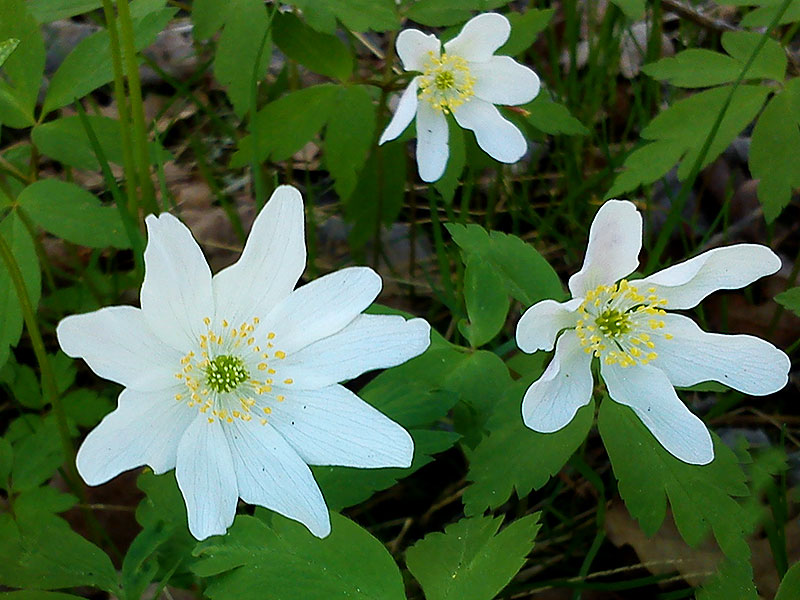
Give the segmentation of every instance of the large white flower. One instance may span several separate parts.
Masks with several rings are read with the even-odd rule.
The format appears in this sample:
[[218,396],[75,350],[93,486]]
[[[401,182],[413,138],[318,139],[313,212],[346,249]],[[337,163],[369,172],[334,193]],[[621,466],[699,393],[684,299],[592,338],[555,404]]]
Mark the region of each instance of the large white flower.
[[116,409],[88,434],[77,455],[77,468],[88,485],[99,485],[127,470],[148,464],[157,474],[174,468],[186,504],[190,532],[198,539],[225,532],[234,518],[238,498],[270,509],[306,525],[312,533],[322,538],[330,532],[329,513],[308,465],[340,465],[365,468],[410,466],[414,443],[406,431],[336,382],[356,377],[367,370],[397,365],[423,352],[429,345],[430,326],[422,319],[362,314],[381,290],[381,278],[368,267],[345,268],[293,290],[305,267],[304,216],[302,199],[295,187],[279,186],[256,220],[239,261],[213,276],[189,230],[170,214],[147,217],[148,242],[144,255],[146,272],[141,291],[141,307],[115,306],[63,319],[56,328],[59,342],[66,355],[83,358],[96,374],[125,386]]
[[536,431],[546,433],[558,431],[571,421],[580,407],[590,403],[593,387],[591,364],[594,357],[599,358],[601,374],[612,400],[631,407],[665,449],[681,460],[693,464],[708,464],[714,457],[711,436],[702,421],[690,412],[677,396],[673,386],[685,387],[706,381],[716,381],[748,394],[763,395],[775,392],[787,384],[790,362],[787,355],[766,341],[747,335],[723,335],[704,332],[689,318],[663,309],[690,309],[715,290],[740,288],[780,269],[781,261],[769,248],[760,245],[742,244],[713,249],[642,279],[625,280],[637,267],[642,243],[642,218],[633,203],[611,200],[602,205],[592,224],[583,268],[568,280],[572,299],[562,304],[548,299],[529,308],[521,318],[516,331],[517,345],[526,352],[555,349],[555,355],[542,376],[527,389],[521,409],[526,426]]
[[526,153],[527,143],[521,132],[499,112],[495,105],[519,105],[533,100],[540,90],[540,80],[532,70],[518,63],[510,57],[493,55],[507,40],[510,34],[510,24],[507,18],[497,13],[485,13],[472,18],[455,38],[444,44],[444,53],[437,37],[412,29],[401,31],[396,42],[397,52],[406,71],[420,72],[403,92],[391,121],[380,138],[380,144],[398,137],[416,116],[417,147],[416,154],[420,177],[427,182],[437,181],[443,174],[449,155],[447,114],[452,113],[460,127],[474,131],[479,146],[496,160],[506,163],[516,162]]

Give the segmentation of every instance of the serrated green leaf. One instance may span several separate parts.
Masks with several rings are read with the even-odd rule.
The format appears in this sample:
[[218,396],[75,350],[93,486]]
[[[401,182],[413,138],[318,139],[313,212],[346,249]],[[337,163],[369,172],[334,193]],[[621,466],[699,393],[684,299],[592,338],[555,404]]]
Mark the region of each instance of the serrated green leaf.
[[143,529],[131,543],[123,560],[121,574],[123,587],[127,598],[141,598],[145,589],[155,577],[158,571],[158,564],[156,551],[172,537],[172,529],[162,521],[153,526]]
[[[653,140],[631,153],[625,161],[625,171],[618,175],[607,197],[632,190],[640,185],[652,183],[667,173],[674,163],[680,161],[677,176],[682,182],[690,173],[721,109],[730,93],[730,86],[724,86],[701,92],[678,101],[655,117],[642,132],[642,139]],[[759,112],[769,92],[768,87],[757,85],[740,85],[734,93],[730,105],[700,166],[707,166],[720,155]]]
[[110,206],[102,206],[94,196],[75,184],[54,179],[44,179],[33,183],[22,191],[18,199],[19,204],[36,224],[52,234],[79,245],[101,248],[110,246],[118,248],[128,248],[129,242],[118,209]]
[[[342,87],[338,100],[332,109],[330,117],[325,133],[324,147],[325,153],[325,163],[335,181],[334,186],[339,198],[349,198],[353,193],[357,185],[359,175],[364,166],[373,143],[373,138],[376,122],[376,109],[368,90],[363,86]],[[366,202],[362,197],[361,202]]]
[[[232,158],[231,167],[239,167],[247,165],[253,160],[264,161],[270,158],[276,161],[284,160],[302,148],[327,122],[339,93],[341,87],[333,84],[320,84],[289,93],[263,107],[257,114],[251,126],[251,134],[239,141],[239,148]],[[256,149],[252,147],[255,133]]]
[[760,598],[753,583],[753,572],[750,563],[746,561],[736,562],[727,559],[722,565],[716,575],[703,585],[696,595],[696,600],[756,600]]
[[523,13],[511,12],[506,15],[511,25],[511,33],[508,40],[495,54],[502,55],[516,56],[528,49],[534,42],[538,36],[549,24],[555,12],[555,9],[540,9],[530,8]]
[[571,423],[558,432],[547,434],[537,433],[527,428],[520,417],[520,406],[529,381],[525,380],[510,388],[490,419],[488,424],[489,436],[480,442],[470,456],[468,479],[473,482],[464,492],[463,498],[466,516],[478,515],[487,509],[494,509],[505,503],[514,490],[520,498],[528,495],[532,490],[541,488],[560,470],[586,437],[593,422],[594,406],[593,402],[579,410]]
[[619,7],[629,19],[636,20],[641,18],[644,16],[645,4],[645,0],[611,0],[613,4]]
[[786,290],[774,297],[775,301],[796,314],[800,317],[800,286]]
[[506,291],[509,295],[528,306],[546,298],[562,299],[564,294],[560,279],[553,269],[534,247],[515,236],[495,231],[488,232],[477,224],[462,225],[453,223],[445,225],[466,259],[473,254],[493,267],[502,277]]
[[472,16],[471,12],[478,11],[484,12],[496,9],[508,4],[510,0],[417,0],[406,12],[406,17],[418,23],[429,26],[450,26],[465,22]]
[[79,426],[88,428],[94,426],[99,423],[102,418],[113,410],[113,405],[109,399],[101,396],[93,390],[85,389],[79,389],[66,394],[61,400],[66,416],[71,419]]
[[619,491],[630,513],[639,523],[646,535],[652,535],[658,530],[666,513],[666,501],[668,497],[674,520],[680,534],[689,545],[694,547],[704,540],[711,529],[722,551],[732,560],[745,561],[749,560],[749,548],[745,540],[745,517],[743,509],[731,496],[743,496],[749,493],[743,473],[733,452],[714,436],[715,460],[707,466],[688,465],[669,454],[658,442],[629,408],[607,399],[601,404],[598,420],[599,429],[619,485]]
[[42,24],[70,18],[92,11],[102,6],[102,0],[30,0],[28,4],[28,9],[37,22]]
[[34,111],[41,85],[45,61],[45,51],[43,39],[36,20],[32,17],[25,0],[0,0],[0,40],[14,39],[20,41],[11,55],[7,57],[3,65],[3,75],[0,79],[0,123],[13,128],[22,128],[32,126],[35,122]]
[[10,442],[4,438],[0,438],[0,488],[7,491],[11,488],[9,479],[13,463],[13,448]]
[[530,113],[527,117],[528,122],[536,128],[545,133],[552,135],[560,134],[569,135],[585,135],[590,132],[580,121],[571,115],[567,107],[552,101],[547,93],[541,91],[532,102],[522,107]]
[[[38,307],[41,291],[41,276],[38,259],[34,243],[27,229],[15,211],[10,213],[0,224],[0,234],[11,249],[24,278],[27,292],[34,310]],[[23,319],[18,296],[4,263],[0,261],[0,326],[0,367],[7,361],[9,354],[9,347],[17,345],[22,333]]]
[[687,49],[672,57],[665,57],[654,63],[644,65],[641,70],[649,76],[662,81],[666,81],[675,86],[689,88],[714,86],[735,81],[741,73],[743,65],[735,59],[715,51],[704,49]]
[[762,112],[753,130],[748,160],[750,170],[754,178],[759,180],[757,189],[759,201],[762,205],[766,221],[771,223],[790,202],[793,189],[800,187],[800,175],[792,158],[785,150],[791,147],[800,147],[800,131],[792,113],[792,101],[789,93],[783,92],[776,95],[770,100]]
[[14,451],[14,461],[11,474],[12,488],[15,492],[23,492],[35,488],[49,480],[64,460],[59,434],[54,419],[51,418],[41,423],[31,434],[29,429],[25,436],[13,443]]
[[[800,597],[800,562],[794,564],[786,573],[783,578],[774,600],[793,600]],[[727,600],[732,596],[728,596]]]
[[264,600],[264,581],[269,581],[270,600],[358,600],[405,600],[403,581],[396,564],[383,545],[358,525],[335,513],[331,513],[332,534],[323,539],[316,538],[301,524],[273,514],[270,527],[255,517],[238,516],[226,536],[213,538],[199,546],[196,552],[200,559],[192,568],[199,577],[213,577],[204,592],[211,600],[236,598],[240,600]]
[[269,35],[270,22],[264,3],[259,0],[234,0],[226,7],[217,10],[227,10],[226,22],[218,43],[214,63],[214,74],[218,81],[224,86],[237,115],[241,117],[250,111],[253,98],[253,88],[265,74],[270,61],[272,44],[264,37]]
[[0,68],[8,58],[18,46],[20,42],[20,40],[13,38],[0,42]]
[[501,330],[505,323],[510,305],[510,300],[501,275],[496,272],[493,266],[477,255],[471,254],[467,260],[464,278],[464,296],[469,322],[459,322],[459,331],[467,338],[473,347],[479,347],[493,339]]
[[[762,78],[783,81],[788,61],[786,54],[780,43],[772,38],[768,38],[753,61],[745,75],[745,79],[756,78]],[[765,34],[761,33],[736,31],[738,32],[727,31],[721,35],[721,43],[725,51],[740,63],[744,67],[757,47],[761,42]]]
[[319,32],[305,24],[296,16],[291,13],[277,13],[273,19],[272,32],[274,42],[288,57],[300,63],[315,73],[344,81],[351,76],[353,69],[353,57],[348,47],[336,36]]
[[399,24],[399,17],[397,13],[397,6],[394,0],[291,0],[287,2],[301,9],[306,20],[310,25],[319,31],[332,34],[336,29],[336,19],[340,20],[345,27],[352,31],[361,32],[372,30],[379,32],[396,28]]
[[503,517],[477,517],[464,519],[448,526],[443,533],[432,533],[407,550],[406,561],[409,570],[420,583],[428,600],[491,600],[503,589],[524,564],[526,555],[530,552],[539,529],[539,512],[513,522],[497,535]]
[[[70,104],[113,79],[113,70],[108,30],[101,30],[82,40],[67,56],[51,79],[42,110],[43,115]],[[133,22],[134,45],[138,52],[151,44],[178,10],[177,8],[163,8],[165,0],[137,0],[131,3],[131,14]]]

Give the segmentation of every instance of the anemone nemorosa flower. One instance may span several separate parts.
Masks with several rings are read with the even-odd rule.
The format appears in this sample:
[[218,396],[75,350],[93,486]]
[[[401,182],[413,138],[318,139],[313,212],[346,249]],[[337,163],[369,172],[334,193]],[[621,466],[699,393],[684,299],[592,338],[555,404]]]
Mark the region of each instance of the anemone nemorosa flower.
[[437,37],[412,29],[402,31],[397,37],[396,49],[406,71],[419,72],[402,94],[393,117],[380,139],[380,144],[398,137],[416,116],[417,149],[416,156],[420,177],[427,182],[437,181],[444,172],[449,155],[447,114],[452,113],[459,126],[474,131],[479,146],[496,160],[506,163],[516,162],[526,153],[527,143],[521,132],[499,112],[495,105],[518,105],[532,101],[541,88],[539,78],[533,71],[507,56],[494,56],[494,52],[506,42],[510,34],[510,24],[507,18],[497,13],[485,13],[472,18],[455,38],[444,44],[444,53]]
[[368,267],[345,268],[293,289],[305,267],[304,215],[301,195],[294,187],[279,186],[256,220],[239,261],[213,276],[199,247],[186,227],[169,214],[147,216],[148,243],[144,254],[145,276],[140,295],[141,307],[115,306],[63,319],[56,328],[60,346],[71,357],[82,357],[96,374],[125,386],[117,407],[87,437],[76,456],[79,473],[89,485],[100,485],[124,471],[148,464],[157,474],[174,468],[187,509],[190,532],[198,539],[225,532],[234,519],[238,497],[304,523],[315,536],[324,537],[330,532],[329,512],[308,465],[340,465],[366,468],[410,466],[414,443],[407,432],[337,382],[356,377],[367,370],[397,365],[423,352],[429,344],[429,325],[422,319],[407,320],[400,316],[362,314],[381,290],[381,278]]
[[592,223],[585,259],[581,270],[568,280],[572,299],[563,303],[545,299],[526,310],[515,332],[518,346],[527,353],[555,348],[555,354],[541,378],[529,386],[522,403],[523,420],[528,427],[543,434],[556,431],[569,424],[580,407],[589,403],[593,392],[592,359],[598,357],[602,376],[611,399],[630,407],[666,450],[685,463],[708,464],[714,457],[711,436],[702,421],[690,412],[677,396],[674,387],[687,387],[705,381],[716,381],[750,395],[766,395],[781,389],[787,382],[790,363],[787,355],[762,339],[747,335],[723,335],[704,332],[689,318],[664,309],[690,309],[715,290],[740,288],[779,270],[781,261],[769,248],[761,245],[741,244],[713,249],[639,280],[625,280],[637,267],[642,243],[642,217],[631,202],[611,200],[603,204]]

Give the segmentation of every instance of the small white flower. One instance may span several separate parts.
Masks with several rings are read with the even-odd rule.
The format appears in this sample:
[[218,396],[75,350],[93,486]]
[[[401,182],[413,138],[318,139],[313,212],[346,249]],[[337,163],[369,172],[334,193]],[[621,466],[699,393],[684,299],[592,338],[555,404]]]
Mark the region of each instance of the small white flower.
[[519,322],[516,333],[517,345],[527,353],[555,348],[555,355],[542,376],[527,389],[522,406],[523,420],[528,427],[543,434],[556,431],[569,424],[580,407],[590,403],[593,387],[591,363],[595,356],[600,360],[600,372],[612,400],[630,407],[666,450],[684,462],[704,465],[714,460],[711,436],[702,421],[690,412],[677,396],[673,386],[686,387],[705,381],[716,381],[750,395],[770,394],[787,385],[790,362],[787,355],[766,341],[747,335],[723,335],[704,332],[690,318],[663,309],[690,309],[715,290],[738,289],[779,270],[782,262],[768,247],[746,243],[714,249],[639,280],[624,280],[637,268],[642,242],[642,217],[631,202],[611,200],[602,205],[592,224],[583,268],[568,280],[572,299],[562,304],[548,299],[528,308]]
[[148,464],[157,474],[174,468],[186,504],[190,532],[198,539],[225,532],[234,518],[238,498],[270,509],[306,525],[315,536],[324,537],[330,532],[329,512],[308,465],[340,465],[365,468],[410,466],[414,443],[406,431],[336,382],[356,377],[367,370],[397,365],[423,352],[429,345],[430,326],[422,319],[362,314],[381,290],[381,278],[368,267],[345,268],[293,290],[306,265],[303,201],[295,187],[279,186],[256,220],[239,261],[213,276],[189,230],[170,214],[147,217],[148,243],[144,255],[146,272],[141,291],[141,307],[115,306],[63,319],[56,328],[59,342],[66,355],[83,358],[96,374],[125,386],[116,408],[87,437],[77,455],[77,468],[88,485],[100,485],[124,471]]
[[474,131],[479,146],[496,160],[506,163],[516,162],[526,153],[527,142],[517,127],[503,117],[494,105],[519,105],[533,100],[540,90],[540,80],[532,70],[518,63],[510,57],[493,55],[507,40],[510,34],[510,23],[504,16],[494,13],[485,13],[472,18],[455,38],[444,44],[444,53],[437,37],[412,29],[401,31],[396,42],[397,52],[406,70],[423,73],[413,78],[401,96],[393,117],[380,139],[380,144],[398,137],[416,116],[417,147],[416,156],[420,177],[427,182],[437,181],[444,172],[449,155],[447,114],[452,113],[460,127]]

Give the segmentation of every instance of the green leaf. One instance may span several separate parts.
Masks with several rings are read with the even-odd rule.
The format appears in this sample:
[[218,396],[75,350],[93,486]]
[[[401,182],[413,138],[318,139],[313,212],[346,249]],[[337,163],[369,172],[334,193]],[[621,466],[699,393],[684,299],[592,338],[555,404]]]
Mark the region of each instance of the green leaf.
[[24,0],[0,0],[0,40],[8,40],[12,38],[19,42],[12,54],[6,57],[3,67],[3,74],[0,78],[0,123],[13,128],[24,128],[35,124],[34,112],[43,75],[45,60],[45,51],[43,39],[36,20],[32,17]]
[[[22,273],[28,295],[34,310],[38,307],[41,291],[41,276],[38,259],[34,243],[27,229],[15,211],[9,214],[0,224],[0,234],[11,249]],[[16,346],[22,334],[23,320],[19,299],[4,263],[0,261],[0,330],[0,366],[8,360],[10,346]]]
[[[800,187],[800,175],[790,153],[786,153],[786,148],[800,146],[800,130],[797,123],[793,118],[792,98],[789,91],[775,95],[767,104],[753,130],[748,160],[751,173],[754,178],[759,180],[757,189],[759,201],[761,202],[767,222],[772,222],[790,202],[793,189]],[[794,88],[800,89],[797,84]]]
[[749,548],[745,540],[745,514],[741,506],[730,496],[743,496],[749,493],[743,473],[733,452],[714,436],[715,460],[708,465],[700,466],[687,464],[674,457],[664,449],[629,408],[607,399],[600,406],[598,426],[615,474],[619,483],[619,491],[630,513],[639,523],[646,535],[654,535],[665,517],[667,497],[670,503],[674,520],[680,534],[690,546],[695,547],[706,538],[710,528],[723,552],[734,561],[748,561]]
[[580,121],[571,115],[567,107],[552,101],[546,92],[540,92],[532,102],[522,107],[529,112],[527,119],[530,124],[544,133],[552,135],[560,134],[569,135],[585,135],[590,132]]
[[353,223],[353,227],[348,237],[352,249],[359,249],[373,239],[379,222],[384,225],[391,226],[402,208],[405,197],[406,165],[406,153],[404,144],[391,143],[384,146],[375,147],[360,174],[354,191],[344,202],[344,211],[347,221]]
[[532,45],[538,36],[549,24],[556,10],[552,9],[528,9],[523,13],[511,12],[506,15],[511,24],[511,33],[508,40],[495,54],[515,56],[522,53]]
[[154,526],[143,529],[132,542],[124,558],[121,571],[123,588],[127,598],[141,598],[145,589],[155,577],[159,567],[156,554],[157,549],[170,539],[173,530],[162,522],[160,522]]
[[100,549],[73,531],[65,521],[53,515],[37,510],[32,512],[17,510],[15,522],[8,513],[0,515],[0,584],[12,587],[42,589],[67,588],[86,585],[94,586],[118,595],[120,591],[117,581],[117,573],[108,556]]
[[42,24],[65,19],[84,14],[94,10],[102,6],[102,0],[30,0],[28,4],[28,10],[38,23]]
[[[107,30],[101,30],[82,40],[67,56],[52,78],[48,90],[42,110],[43,115],[69,104],[114,79],[109,35]],[[173,8],[163,8],[164,0],[137,0],[131,4],[135,48],[138,52],[151,44],[179,9]]]
[[339,19],[348,30],[359,32],[363,32],[370,29],[379,32],[396,28],[399,24],[399,20],[396,3],[392,0],[289,0],[288,4],[294,5],[302,10],[304,17],[309,24],[319,31],[332,34],[336,29],[336,20]]
[[21,590],[13,592],[0,592],[0,600],[81,600],[81,597],[59,592],[55,592],[34,590]]
[[539,512],[514,521],[498,535],[497,531],[502,523],[503,517],[476,517],[462,520],[447,527],[444,533],[432,533],[407,550],[406,561],[409,570],[420,583],[428,600],[491,600],[502,590],[525,563],[525,557],[532,549],[535,537],[540,527]]
[[468,479],[474,483],[465,490],[463,497],[466,516],[477,515],[488,509],[494,509],[505,503],[514,490],[520,498],[526,496],[533,490],[542,488],[553,475],[557,474],[586,437],[593,422],[594,402],[581,408],[569,425],[555,433],[545,434],[535,432],[527,428],[520,417],[520,408],[524,394],[530,382],[526,379],[512,386],[502,400],[487,424],[489,436],[480,442],[470,457]]
[[469,341],[473,347],[479,347],[493,339],[501,330],[504,326],[510,305],[510,300],[505,288],[504,280],[491,264],[484,262],[480,255],[471,254],[466,262],[463,290],[469,322],[463,321],[459,323],[459,330]]
[[220,29],[224,26],[228,16],[228,10],[221,7],[222,3],[218,0],[193,0],[191,7],[191,17],[194,25],[193,32],[195,39],[200,40],[205,40],[211,37]]
[[[727,560],[722,565],[717,574],[704,584],[695,597],[698,600],[759,600],[759,596],[753,582],[753,572],[749,561],[736,561]],[[777,596],[774,600],[779,600]]]
[[0,43],[0,68],[8,58],[18,46],[21,41],[17,39],[12,38],[7,40]]
[[[783,82],[788,62],[786,54],[780,43],[772,38],[768,38],[745,75],[746,79],[756,78],[771,79]],[[721,43],[726,52],[739,62],[742,70],[765,35],[766,34],[751,32],[728,32],[722,34]]]
[[[741,26],[751,28],[766,27],[770,25],[777,15],[781,7],[782,2],[776,1],[771,1],[767,2],[763,0],[759,1],[752,0],[745,3],[748,5],[753,5],[757,4],[762,5],[746,14],[742,19],[740,23]],[[797,22],[800,18],[800,0],[792,0],[789,4],[786,10],[778,22],[778,25],[782,25]],[[735,4],[729,0],[725,0],[725,4]]]
[[775,296],[774,300],[800,317],[800,286],[798,286],[787,290]]
[[[624,164],[626,170],[619,174],[606,198],[613,197],[632,190],[643,184],[652,183],[667,173],[677,161],[681,161],[677,173],[679,180],[684,181],[689,174],[730,92],[730,86],[723,86],[698,93],[678,101],[655,117],[642,132],[642,138],[653,141],[638,148],[628,156]],[[769,87],[757,85],[739,85],[701,165],[706,166],[714,160],[757,115],[769,93]]]
[[329,84],[320,84],[289,93],[263,107],[257,114],[251,126],[251,131],[255,133],[256,149],[253,148],[254,136],[251,134],[240,140],[238,151],[232,156],[231,167],[242,167],[254,160],[265,161],[269,158],[275,161],[284,160],[302,148],[325,125],[332,111],[339,94],[340,86]]
[[113,405],[108,399],[89,389],[79,389],[69,393],[62,398],[62,402],[66,416],[73,420],[79,426],[88,428],[96,425],[107,414],[113,410]]
[[70,242],[84,246],[101,248],[111,246],[118,248],[128,248],[129,242],[117,207],[104,206],[91,194],[75,184],[54,179],[44,179],[33,183],[22,191],[18,199],[19,204],[31,218],[35,222],[47,231]]
[[406,12],[406,17],[418,23],[432,27],[456,25],[468,20],[472,15],[472,11],[479,11],[486,12],[508,4],[509,0],[417,0]]
[[262,42],[269,33],[270,23],[264,3],[260,0],[234,0],[226,6],[219,4],[217,10],[227,10],[227,16],[224,28],[218,42],[214,63],[214,75],[225,88],[237,115],[241,117],[250,111],[253,98],[254,76],[257,84],[266,73],[271,55],[271,44],[269,40]]
[[628,19],[635,20],[641,19],[644,15],[645,7],[645,0],[611,0],[613,4],[614,4],[623,11]]
[[376,113],[375,106],[366,86],[350,86],[341,89],[338,100],[332,108],[325,134],[324,150],[325,163],[333,178],[335,190],[340,198],[349,198],[353,193],[359,180],[358,176],[364,166],[373,143],[373,138],[376,122]]
[[[791,566],[784,576],[774,600],[793,600],[800,596],[800,561]],[[728,599],[732,597],[729,595]]]
[[199,577],[213,577],[204,594],[212,600],[236,598],[242,600],[263,600],[265,591],[263,582],[269,582],[269,596],[271,600],[358,600],[405,600],[403,581],[396,564],[383,545],[365,530],[342,516],[331,513],[332,533],[324,539],[316,538],[301,524],[273,514],[270,527],[255,517],[238,516],[226,536],[213,538],[199,546],[196,554],[202,559],[192,568]]
[[35,488],[49,480],[64,460],[59,433],[54,419],[50,418],[40,423],[36,429],[14,443],[14,461],[11,474],[12,487],[15,492],[23,492]]
[[0,489],[8,491],[10,490],[10,483],[9,479],[13,463],[13,448],[10,442],[4,438],[0,438]]
[[[100,166],[81,120],[79,116],[69,116],[35,126],[32,131],[32,140],[40,152],[66,165],[88,170],[99,170]],[[96,136],[105,156],[108,161],[119,165],[123,165],[123,149],[120,133],[120,124],[118,120],[102,116],[91,115],[87,116],[91,129]],[[154,163],[156,146],[150,143],[151,159]]]
[[337,36],[318,32],[305,24],[292,13],[277,13],[273,19],[273,38],[275,43],[289,58],[298,62],[314,72],[329,77],[345,81],[351,76],[353,69],[353,57],[348,47]]
[[735,81],[741,73],[743,65],[733,58],[712,50],[700,49],[692,49],[681,51],[676,56],[663,58],[654,63],[644,65],[641,70],[651,77],[662,81],[666,81],[675,86],[688,88],[707,87]]
[[495,231],[488,232],[477,224],[462,225],[453,223],[445,225],[467,261],[472,254],[496,270],[503,280],[506,292],[527,307],[545,298],[563,299],[564,294],[560,279],[553,269],[534,247],[515,236]]

